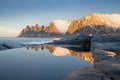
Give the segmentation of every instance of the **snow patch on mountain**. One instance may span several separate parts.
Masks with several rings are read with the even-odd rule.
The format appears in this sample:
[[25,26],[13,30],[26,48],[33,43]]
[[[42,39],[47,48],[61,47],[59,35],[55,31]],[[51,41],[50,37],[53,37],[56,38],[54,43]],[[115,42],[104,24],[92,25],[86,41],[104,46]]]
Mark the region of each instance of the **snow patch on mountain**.
[[[106,14],[94,13],[95,14],[90,14],[95,16],[98,17],[101,22],[105,22],[108,26],[110,26],[114,27],[112,26],[116,27],[120,27],[120,14]],[[90,15],[89,14],[89,16],[90,16]]]
[[110,14],[112,15],[107,15],[107,16],[115,25],[115,27],[119,26],[120,28],[120,15],[118,14]]
[[53,21],[53,22],[58,30],[59,30],[59,32],[64,34],[68,29],[69,26],[71,22],[63,20],[57,20]]

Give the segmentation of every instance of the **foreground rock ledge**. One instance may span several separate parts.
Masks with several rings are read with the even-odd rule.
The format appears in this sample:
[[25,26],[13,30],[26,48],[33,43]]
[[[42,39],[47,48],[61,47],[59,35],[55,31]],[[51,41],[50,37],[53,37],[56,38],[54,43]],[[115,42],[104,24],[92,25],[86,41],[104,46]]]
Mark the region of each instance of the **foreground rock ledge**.
[[[79,46],[79,50],[78,51],[81,49],[81,50],[90,51],[90,44],[91,42],[90,41],[91,40],[91,36],[71,36],[71,37],[64,38],[59,40],[55,40],[52,43],[48,43],[48,44],[54,44],[54,45],[68,45],[71,46],[71,47],[65,47],[71,49],[75,50],[75,48],[77,48],[78,49]],[[78,46],[78,47],[75,47],[75,46]],[[64,47],[64,46],[63,46]],[[73,47],[72,47],[73,46]],[[75,47],[75,48],[74,47]],[[74,48],[74,49],[73,48]]]
[[109,79],[110,80],[120,80],[120,38],[118,37],[93,37],[95,38],[91,38],[91,52],[93,53],[94,63],[94,68],[97,72],[98,70],[100,71],[106,75]]

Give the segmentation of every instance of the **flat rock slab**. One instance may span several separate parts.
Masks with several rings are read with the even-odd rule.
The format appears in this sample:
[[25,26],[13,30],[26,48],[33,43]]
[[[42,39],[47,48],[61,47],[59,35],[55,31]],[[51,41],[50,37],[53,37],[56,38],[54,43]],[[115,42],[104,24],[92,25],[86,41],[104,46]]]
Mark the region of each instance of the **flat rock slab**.
[[91,40],[91,52],[93,53],[94,63],[94,68],[95,70],[99,70],[103,73],[111,80],[120,80],[120,38],[116,37],[118,38],[114,37],[93,37]]

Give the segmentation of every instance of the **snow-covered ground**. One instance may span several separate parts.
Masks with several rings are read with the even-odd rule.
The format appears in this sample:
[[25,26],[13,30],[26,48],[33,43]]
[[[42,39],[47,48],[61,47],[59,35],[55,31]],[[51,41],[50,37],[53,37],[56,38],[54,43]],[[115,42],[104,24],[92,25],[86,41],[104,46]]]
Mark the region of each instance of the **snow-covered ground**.
[[64,34],[68,29],[69,26],[71,22],[63,20],[57,20],[53,21],[53,22],[58,30],[59,30],[59,32]]

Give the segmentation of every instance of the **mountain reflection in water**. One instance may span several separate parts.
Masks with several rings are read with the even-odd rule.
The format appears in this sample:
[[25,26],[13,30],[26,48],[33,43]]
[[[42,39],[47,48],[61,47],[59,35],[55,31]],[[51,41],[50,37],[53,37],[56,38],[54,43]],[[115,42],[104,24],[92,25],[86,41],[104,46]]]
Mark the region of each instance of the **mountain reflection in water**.
[[79,50],[81,51],[79,52],[78,52],[65,48],[59,46],[53,45],[41,45],[37,46],[28,46],[25,48],[29,50],[30,49],[34,49],[36,51],[40,50],[38,49],[45,50],[43,49],[48,49],[50,53],[54,56],[67,56],[71,55],[79,58],[88,62],[92,64],[94,63],[94,58],[93,60],[92,53],[91,52],[87,52]]

